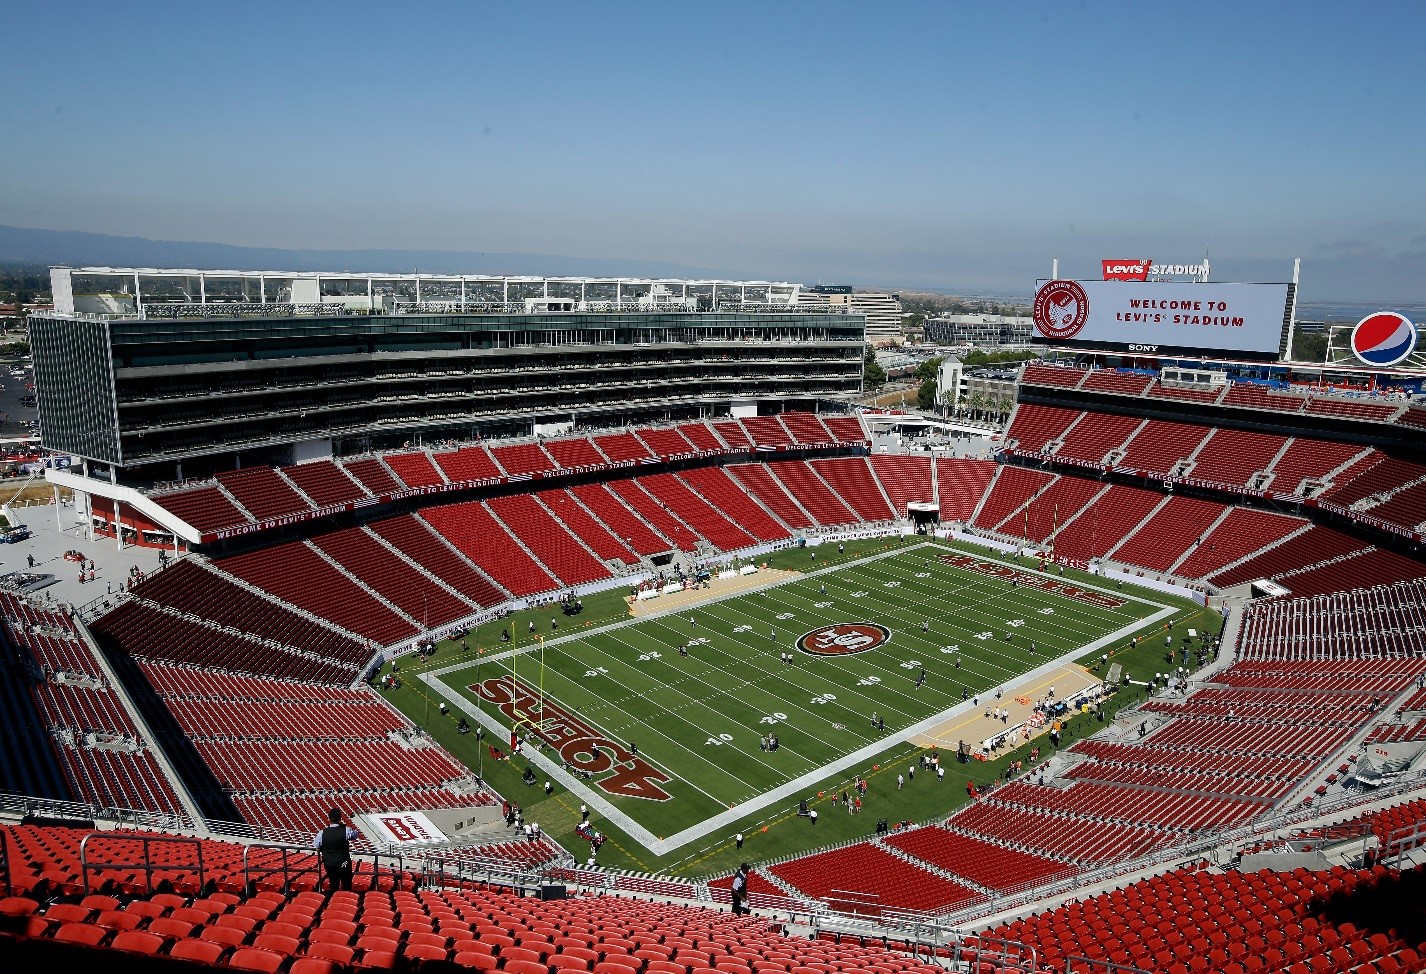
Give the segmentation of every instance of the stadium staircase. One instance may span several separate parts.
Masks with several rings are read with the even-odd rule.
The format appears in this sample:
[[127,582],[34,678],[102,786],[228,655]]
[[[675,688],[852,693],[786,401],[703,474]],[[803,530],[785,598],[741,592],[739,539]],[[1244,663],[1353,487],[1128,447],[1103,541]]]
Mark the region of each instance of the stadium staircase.
[[235,574],[223,570],[217,563],[203,555],[192,554],[185,557],[195,560],[203,566],[204,570],[212,572],[228,583],[236,586],[266,601],[277,604],[285,610],[355,642],[364,642],[366,638],[343,627],[337,622],[311,612],[298,605],[288,602]]
[[338,572],[374,599],[388,608],[400,618],[413,626],[418,627],[422,625],[421,620],[410,614],[365,581],[354,572],[320,547],[311,538],[303,541],[305,547],[314,553]]
[[465,604],[473,612],[484,607],[412,556],[380,534],[369,524],[360,529],[367,535],[418,574],[429,584],[435,584]]
[[774,514],[790,530],[800,530],[816,525],[816,521],[798,499],[789,492],[772,475],[765,465],[749,463],[730,465],[723,469],[746,491]]
[[1229,572],[1259,555],[1263,555],[1296,538],[1312,528],[1311,522],[1304,522],[1287,534],[1263,546],[1252,550],[1226,563],[1201,577],[1206,577],[1222,572]]

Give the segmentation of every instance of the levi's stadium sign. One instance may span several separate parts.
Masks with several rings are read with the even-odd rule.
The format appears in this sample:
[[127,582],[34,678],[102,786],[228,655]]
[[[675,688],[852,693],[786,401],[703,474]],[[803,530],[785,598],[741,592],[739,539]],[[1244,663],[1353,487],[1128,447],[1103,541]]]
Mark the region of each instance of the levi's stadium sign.
[[[1199,283],[1117,279],[1098,281],[1038,280],[1033,305],[1034,342],[1144,354],[1219,354],[1258,358],[1278,358],[1289,320],[1291,284]],[[1114,261],[1119,267],[1133,262]]]
[[1146,281],[1152,278],[1177,277],[1206,278],[1209,269],[1207,263],[1183,264],[1155,264],[1149,259],[1138,260],[1106,259],[1102,261],[1102,280],[1133,281]]

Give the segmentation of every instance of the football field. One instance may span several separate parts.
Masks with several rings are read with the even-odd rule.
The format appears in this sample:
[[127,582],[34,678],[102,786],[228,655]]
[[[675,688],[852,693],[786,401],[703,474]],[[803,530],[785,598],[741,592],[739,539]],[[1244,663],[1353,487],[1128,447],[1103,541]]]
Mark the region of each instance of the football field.
[[[543,739],[544,748],[524,747],[530,761],[657,852],[669,851],[774,801],[795,800],[830,771],[851,768],[890,745],[924,733],[958,709],[1027,673],[1100,647],[1116,646],[1192,605],[1156,592],[1075,581],[979,550],[928,542],[820,570],[810,548],[806,572],[756,591],[660,614],[623,622],[542,643],[527,634],[524,618],[511,620],[516,647],[434,670],[421,678],[488,735],[486,743],[508,752],[511,729]],[[776,750],[763,747],[768,734],[778,738]]]

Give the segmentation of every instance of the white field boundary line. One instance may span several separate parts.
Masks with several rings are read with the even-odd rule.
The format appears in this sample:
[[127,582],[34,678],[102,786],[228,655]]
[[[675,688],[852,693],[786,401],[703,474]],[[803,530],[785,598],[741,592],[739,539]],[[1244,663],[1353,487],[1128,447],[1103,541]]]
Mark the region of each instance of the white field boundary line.
[[[971,701],[967,701],[923,719],[890,737],[874,741],[827,764],[664,839],[656,836],[578,779],[539,752],[529,752],[526,757],[552,777],[557,777],[572,791],[656,855],[667,855],[687,844],[726,827],[767,806],[787,800],[824,778],[837,775],[876,756],[879,752],[920,735],[956,717],[977,709]],[[1178,609],[1130,594],[1081,583],[1078,587],[1132,600],[1151,606],[1160,605],[1159,611],[1089,643],[1074,652],[1055,658],[1019,675],[1017,679],[1036,679],[1084,655],[1118,642],[1126,636],[1176,613]],[[473,716],[503,738],[505,728],[483,710],[471,714],[467,700],[438,678],[446,673],[471,667],[467,661],[422,674],[421,679],[467,714]],[[928,547],[944,550],[941,546],[928,543],[892,552],[882,553],[797,578],[774,582],[768,589]],[[681,612],[677,609],[636,620],[624,620],[603,629],[558,638],[561,643]],[[1048,573],[1012,566],[1031,574],[1052,578]],[[491,658],[491,662],[516,654],[513,650]],[[727,598],[744,597],[752,593],[746,591]],[[999,559],[980,556],[1007,565]]]

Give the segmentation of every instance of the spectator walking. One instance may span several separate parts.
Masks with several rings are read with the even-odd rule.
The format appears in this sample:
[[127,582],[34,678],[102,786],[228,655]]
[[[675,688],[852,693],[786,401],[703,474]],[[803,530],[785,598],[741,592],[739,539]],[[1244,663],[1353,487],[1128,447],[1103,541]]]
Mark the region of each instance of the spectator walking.
[[314,836],[312,847],[320,853],[323,868],[330,882],[329,892],[352,889],[352,865],[350,857],[350,842],[360,836],[357,830],[344,822],[342,812],[334,807],[329,812],[329,824]]

